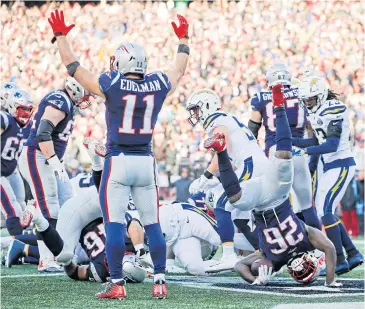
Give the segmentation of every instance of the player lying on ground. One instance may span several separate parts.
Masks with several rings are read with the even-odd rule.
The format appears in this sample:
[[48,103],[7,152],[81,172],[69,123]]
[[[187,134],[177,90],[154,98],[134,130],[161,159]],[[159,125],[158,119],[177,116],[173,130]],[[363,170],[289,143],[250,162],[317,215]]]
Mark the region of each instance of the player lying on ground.
[[341,286],[334,280],[334,273],[336,261],[336,256],[332,244],[328,241],[325,248],[318,243],[309,241],[305,226],[292,211],[289,199],[289,192],[293,181],[292,138],[284,106],[284,97],[282,91],[282,85],[279,84],[273,87],[273,101],[275,109],[277,129],[276,136],[276,153],[267,166],[267,172],[265,177],[256,177],[240,184],[230,162],[225,143],[225,132],[217,132],[205,142],[204,147],[217,151],[219,168],[222,184],[226,192],[230,205],[241,210],[253,210],[256,225],[259,233],[260,245],[265,254],[273,263],[273,270],[278,271],[291,257],[314,250],[313,245],[326,253],[326,263],[328,271],[326,285],[335,286]]
[[[355,161],[351,149],[349,141],[350,134],[348,110],[346,106],[338,100],[338,95],[329,89],[323,77],[316,76],[307,76],[299,84],[299,97],[307,113],[307,117],[312,126],[314,135],[310,138],[305,139],[301,138],[293,138],[293,145],[304,148],[307,154],[319,158],[319,154],[323,163],[323,173],[320,177],[316,179],[317,183],[316,195],[314,200],[317,211],[322,220],[327,236],[333,243],[336,249],[337,259],[336,274],[341,274],[349,271],[362,264],[364,259],[362,254],[355,247],[340,219],[336,217],[334,213],[355,173]],[[348,255],[346,260],[343,251],[343,247]],[[321,275],[325,275],[326,270],[321,271]]]
[[115,298],[122,299],[127,297],[123,277],[123,266],[120,259],[125,253],[123,220],[131,193],[149,239],[150,252],[154,263],[154,281],[152,292],[153,298],[166,298],[167,290],[165,278],[166,256],[166,246],[158,220],[158,191],[156,173],[155,169],[156,165],[151,146],[153,131],[160,111],[166,97],[174,92],[185,71],[190,51],[188,45],[188,23],[184,17],[178,16],[181,25],[171,24],[180,42],[175,64],[166,74],[158,71],[150,74],[146,74],[147,62],[145,51],[140,45],[127,42],[120,45],[116,50],[111,60],[110,72],[103,73],[98,77],[91,73],[79,63],[66,38],[67,33],[75,26],[65,26],[63,13],[56,10],[48,21],[52,27],[61,57],[70,75],[74,77],[86,89],[106,100],[107,144],[108,155],[105,160],[105,169],[103,175],[100,192],[100,200],[107,237],[106,242],[106,252],[110,269],[111,280],[105,287],[104,291],[98,294],[97,298]]

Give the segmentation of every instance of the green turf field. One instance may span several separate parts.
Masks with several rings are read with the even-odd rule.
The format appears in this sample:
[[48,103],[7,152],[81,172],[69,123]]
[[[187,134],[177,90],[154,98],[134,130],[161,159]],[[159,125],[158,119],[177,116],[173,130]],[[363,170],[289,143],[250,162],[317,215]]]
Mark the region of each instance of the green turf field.
[[[286,275],[282,275],[265,287],[256,287],[246,284],[239,278],[233,274],[197,278],[192,276],[168,276],[168,300],[156,300],[151,298],[152,281],[150,279],[141,284],[127,284],[128,299],[122,301],[116,300],[97,300],[94,295],[101,290],[101,284],[89,282],[76,282],[63,275],[50,275],[38,273],[35,265],[18,265],[9,269],[2,267],[1,272],[1,308],[12,309],[28,308],[30,309],[61,308],[159,308],[163,309],[180,308],[194,309],[209,308],[271,309],[280,304],[290,304],[281,308],[293,309],[305,303],[305,308],[314,309],[324,308],[322,304],[330,302],[330,309],[352,309],[363,308],[364,296],[364,270],[362,266],[347,274],[341,276],[340,280],[344,286],[340,289],[328,289],[323,286],[324,282],[322,278],[318,280],[311,286],[305,286],[297,284]],[[356,245],[360,246],[362,242],[358,241]]]

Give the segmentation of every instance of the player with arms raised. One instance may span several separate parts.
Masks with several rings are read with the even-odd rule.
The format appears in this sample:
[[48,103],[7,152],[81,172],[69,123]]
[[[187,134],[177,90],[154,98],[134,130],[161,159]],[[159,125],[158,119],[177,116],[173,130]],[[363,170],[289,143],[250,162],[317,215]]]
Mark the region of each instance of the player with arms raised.
[[[292,136],[302,138],[304,134],[306,123],[305,111],[299,103],[297,87],[291,85],[292,76],[283,63],[276,63],[267,70],[266,77],[269,89],[264,91],[259,92],[252,97],[251,101],[252,111],[248,126],[255,136],[257,138],[262,121],[265,128],[265,152],[268,157],[272,157],[276,149],[276,115],[274,111],[274,106],[272,100],[272,93],[271,88],[278,83],[284,85],[285,106]],[[311,176],[308,167],[307,161],[305,156],[296,156],[293,158],[294,166],[294,174],[293,189],[298,199],[299,209],[302,213],[307,224],[314,227],[321,229],[321,225],[312,203],[311,180]]]
[[65,26],[63,12],[56,11],[51,16],[49,21],[58,44],[59,51],[63,62],[66,66],[69,74],[74,77],[86,89],[106,100],[107,145],[107,151],[100,190],[100,202],[104,218],[106,235],[106,253],[109,266],[111,280],[106,286],[104,292],[97,294],[98,298],[115,298],[122,299],[127,297],[124,280],[122,274],[122,258],[125,252],[123,223],[130,193],[132,196],[149,240],[149,244],[151,255],[154,265],[154,281],[152,296],[156,298],[165,298],[167,294],[165,278],[166,250],[166,244],[158,220],[158,189],[156,180],[155,161],[151,149],[152,134],[160,111],[166,96],[173,93],[185,71],[187,64],[189,52],[188,41],[188,25],[185,17],[179,16],[180,27],[172,23],[175,32],[180,40],[175,65],[167,74],[160,72],[146,74],[147,64],[145,51],[139,44],[125,42],[118,46],[111,60],[110,72],[103,73],[98,77],[91,73],[78,62],[66,38],[67,34],[75,25]]

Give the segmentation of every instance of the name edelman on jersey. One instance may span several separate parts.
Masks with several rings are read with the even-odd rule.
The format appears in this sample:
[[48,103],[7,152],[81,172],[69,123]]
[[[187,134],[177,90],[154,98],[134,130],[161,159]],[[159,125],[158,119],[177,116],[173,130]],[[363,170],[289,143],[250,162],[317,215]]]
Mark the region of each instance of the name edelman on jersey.
[[[290,98],[288,97],[298,96],[298,90],[296,89],[294,89],[290,91],[284,93],[284,98]],[[272,100],[272,94],[270,93],[263,93],[262,96],[264,100]]]
[[139,84],[135,82],[130,80],[122,79],[120,89],[123,90],[141,92],[150,92],[154,91],[161,90],[161,86],[158,80],[154,80],[152,81]]

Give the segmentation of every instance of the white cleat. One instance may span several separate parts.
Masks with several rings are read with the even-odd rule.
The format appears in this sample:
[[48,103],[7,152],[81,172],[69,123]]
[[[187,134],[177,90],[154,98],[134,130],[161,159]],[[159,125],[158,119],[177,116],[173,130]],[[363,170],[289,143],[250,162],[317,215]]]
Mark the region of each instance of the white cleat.
[[63,268],[54,261],[41,260],[39,261],[38,270],[40,272],[47,272],[51,273],[64,272]]
[[215,273],[223,271],[232,270],[233,270],[237,262],[241,260],[236,254],[231,254],[231,255],[224,257],[223,257],[215,263],[210,265],[205,264],[205,269],[204,269],[206,273]]
[[175,265],[170,265],[166,267],[166,273],[171,274],[169,273],[185,274],[188,272],[186,270]]

